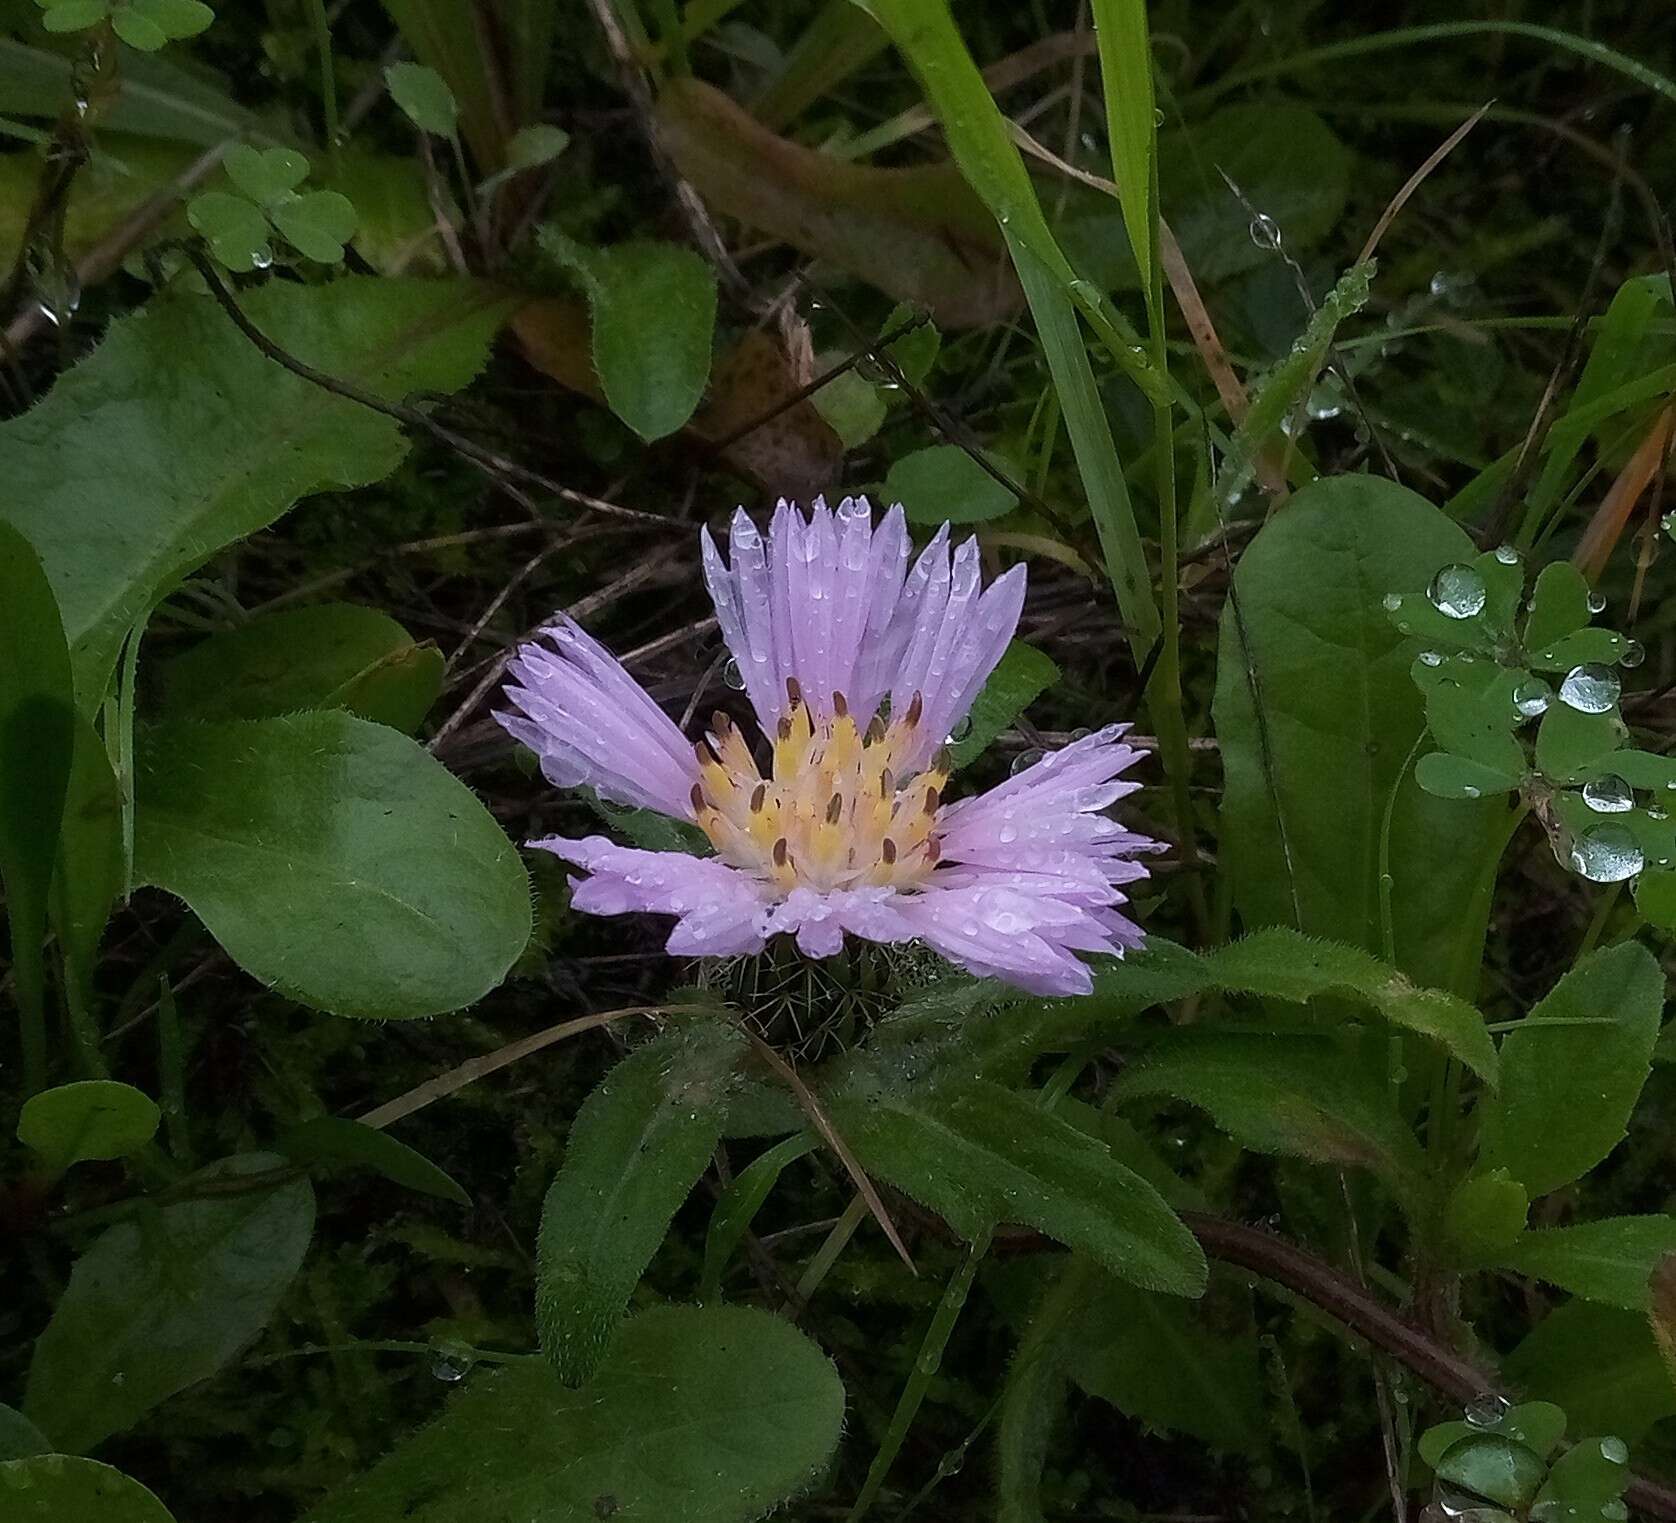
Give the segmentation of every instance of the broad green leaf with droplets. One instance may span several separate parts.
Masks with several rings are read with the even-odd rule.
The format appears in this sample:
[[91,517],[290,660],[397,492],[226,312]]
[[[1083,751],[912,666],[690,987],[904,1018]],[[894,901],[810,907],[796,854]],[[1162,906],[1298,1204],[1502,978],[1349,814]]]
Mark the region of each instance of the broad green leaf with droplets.
[[1487,868],[1500,839],[1502,806],[1493,801],[1454,801],[1431,798],[1406,773],[1423,724],[1423,703],[1408,671],[1417,647],[1392,627],[1382,601],[1395,589],[1425,588],[1439,566],[1468,560],[1475,552],[1462,530],[1422,497],[1369,475],[1320,480],[1300,492],[1268,521],[1241,558],[1222,618],[1214,717],[1223,755],[1222,849],[1233,878],[1234,904],[1248,929],[1280,924],[1377,952],[1383,945],[1380,908],[1381,836],[1394,789],[1398,789],[1390,837],[1396,964],[1429,984],[1463,991],[1476,988],[1488,902]]
[[1544,672],[1568,672],[1574,667],[1587,664],[1616,665],[1622,658],[1630,643],[1627,637],[1611,629],[1596,626],[1574,631],[1543,647],[1531,650],[1528,659],[1531,669]]
[[833,1120],[866,1169],[935,1211],[968,1241],[1004,1221],[1026,1224],[1086,1254],[1110,1272],[1145,1288],[1187,1296],[1202,1294],[1207,1272],[1200,1245],[1149,1183],[1115,1159],[1105,1146],[1042,1107],[1034,1097],[981,1080],[956,1081],[925,1091],[859,1069],[829,1103]]
[[[280,1177],[270,1185],[148,1208],[140,1217],[107,1228],[78,1259],[52,1319],[34,1347],[23,1411],[61,1450],[74,1453],[89,1449],[111,1434],[123,1431],[167,1397],[216,1372],[262,1329],[301,1262],[313,1231],[314,1199],[306,1179]],[[284,1166],[274,1155],[244,1154],[216,1163],[195,1178],[221,1183],[270,1173]]]
[[1491,1396],[1474,1401],[1470,1420],[1438,1423],[1420,1435],[1416,1448],[1423,1461],[1433,1467],[1454,1444],[1465,1438],[1487,1435],[1501,1436],[1521,1445],[1545,1461],[1563,1438],[1567,1420],[1565,1412],[1552,1403],[1540,1401],[1511,1404],[1504,1399]]
[[[386,475],[407,455],[411,441],[396,421],[309,384],[261,354],[210,298],[182,293],[160,297],[112,324],[99,348],[60,377],[40,404],[0,426],[0,459],[9,487],[0,515],[24,533],[38,550],[57,595],[74,659],[79,703],[89,713],[102,701],[121,640],[157,601],[218,550],[270,523],[306,492],[365,485]],[[254,324],[298,358],[392,401],[418,391],[452,392],[473,378],[508,307],[506,299],[475,283],[349,276],[320,287],[278,281],[239,297]],[[112,479],[124,483],[119,502],[108,490]],[[165,372],[174,378],[167,388],[154,383]]]
[[128,1156],[143,1147],[156,1132],[161,1114],[152,1098],[130,1085],[110,1080],[86,1080],[56,1087],[33,1095],[23,1106],[17,1126],[18,1138],[42,1157],[53,1171],[61,1171],[80,1161],[113,1159]]
[[1587,1299],[1633,1310],[1646,1310],[1650,1303],[1650,1277],[1663,1258],[1676,1250],[1676,1217],[1653,1214],[1612,1218],[1526,1232],[1494,1259],[1497,1266],[1537,1278]]
[[1582,1438],[1556,1460],[1532,1507],[1531,1516],[1542,1523],[1622,1523],[1629,1513],[1621,1499],[1631,1479],[1628,1444],[1619,1436]]
[[1541,650],[1585,627],[1590,619],[1588,584],[1579,571],[1568,562],[1556,561],[1544,567],[1537,577],[1531,595],[1524,633],[1524,643],[1528,649]]
[[1549,1470],[1538,1454],[1505,1436],[1476,1432],[1453,1443],[1433,1465],[1439,1480],[1463,1488],[1470,1494],[1521,1512],[1534,1498]]
[[1526,752],[1513,733],[1521,718],[1514,696],[1524,676],[1493,661],[1456,656],[1430,666],[1422,656],[1410,671],[1425,696],[1427,728],[1434,739],[1447,751],[1474,762],[1496,774],[1517,779],[1526,772]]
[[531,911],[527,879],[512,844],[477,798],[420,746],[398,732],[336,710],[257,720],[161,723],[140,734],[134,868],[136,878],[183,898],[241,967],[291,999],[336,1013],[380,1020],[431,1015],[469,1005],[499,983],[528,941]]
[[536,1279],[536,1311],[544,1353],[563,1383],[578,1386],[594,1374],[620,1324],[626,1304],[676,1212],[706,1167],[722,1132],[731,1080],[745,1044],[738,1030],[695,1014],[669,1033],[641,1047],[606,1075],[575,1116],[558,1174],[543,1201]]
[[826,1355],[787,1320],[753,1308],[665,1306],[642,1313],[624,1325],[593,1381],[582,1391],[567,1390],[539,1358],[479,1371],[440,1417],[307,1515],[303,1523],[457,1523],[461,1520],[517,1519],[519,1523],[594,1523],[608,1516],[671,1523],[751,1523],[815,1486],[841,1435],[845,1407],[844,1388]]
[[1416,764],[1415,773],[1418,784],[1427,793],[1443,799],[1474,800],[1512,791],[1519,786],[1523,774],[1504,771],[1471,759],[1440,751],[1421,756]]
[[1535,757],[1537,769],[1550,781],[1561,784],[1583,782],[1607,769],[1628,733],[1615,706],[1600,713],[1583,712],[1560,697],[1551,702],[1542,717],[1536,736]]
[[4,1498],[6,1523],[114,1523],[175,1523],[170,1513],[145,1486],[109,1466],[89,1459],[54,1453],[0,1462],[0,1498]]
[[[1664,1007],[1665,979],[1657,961],[1645,948],[1631,942],[1594,952],[1576,964],[1501,1044],[1502,1086],[1496,1095],[1479,1102],[1483,1125],[1480,1168],[1504,1168],[1524,1185],[1533,1199],[1576,1180],[1606,1157],[1622,1138],[1647,1074]],[[1543,1025],[1554,1018],[1585,1024]]]
[[323,604],[262,615],[231,630],[215,633],[160,666],[162,715],[178,719],[248,719],[274,717],[307,709],[340,709],[410,733],[420,724],[441,689],[443,656],[428,642],[420,646],[394,619],[376,609],[348,604]]

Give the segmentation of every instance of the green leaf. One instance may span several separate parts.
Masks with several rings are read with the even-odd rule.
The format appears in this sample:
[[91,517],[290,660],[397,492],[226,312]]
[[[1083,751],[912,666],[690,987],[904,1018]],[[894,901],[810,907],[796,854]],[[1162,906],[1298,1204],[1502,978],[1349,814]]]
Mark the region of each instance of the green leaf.
[[967,728],[950,747],[953,768],[959,769],[967,765],[985,750],[1042,692],[1060,678],[1059,667],[1042,652],[1017,640],[1011,642],[974,702],[967,719]]
[[229,149],[222,163],[228,176],[244,197],[262,207],[267,207],[292,191],[307,178],[310,167],[308,159],[295,150],[279,147],[262,150],[246,144],[238,144]]
[[109,1080],[89,1080],[59,1086],[34,1095],[23,1105],[17,1128],[18,1139],[40,1154],[54,1172],[61,1172],[78,1161],[119,1159],[140,1150],[155,1134],[160,1117],[158,1106],[145,1094],[129,1085]]
[[75,737],[70,658],[56,600],[40,555],[23,535],[0,521],[0,676],[0,884],[4,885],[18,1005],[25,1022],[26,1083],[39,1084],[44,1054],[33,1046],[45,1020],[43,942],[62,817],[71,774]]
[[1462,1487],[1476,1495],[1509,1508],[1522,1510],[1533,1500],[1547,1473],[1547,1466],[1537,1454],[1504,1436],[1475,1433],[1456,1442],[1441,1456],[1434,1468],[1440,1480]]
[[1494,1086],[1497,1072],[1497,1052],[1479,1011],[1465,1000],[1441,990],[1417,988],[1405,975],[1359,949],[1307,937],[1278,926],[1249,936],[1210,953],[1206,961],[1211,980],[1221,988],[1303,1003],[1329,994],[1352,998],[1379,1013],[1393,1025],[1426,1035]]
[[1018,498],[979,465],[965,450],[953,444],[940,444],[921,449],[896,460],[891,467],[881,492],[886,502],[902,504],[910,521],[922,525],[981,523],[1017,508]]
[[123,891],[126,871],[122,825],[123,800],[103,739],[84,717],[75,718],[74,751],[65,803],[50,905],[52,921],[65,955],[68,976],[77,980],[84,995],[92,989],[100,942],[112,907]]
[[1493,1255],[1508,1248],[1523,1234],[1528,1215],[1529,1200],[1525,1187],[1502,1167],[1464,1179],[1451,1193],[1445,1207],[1445,1229],[1449,1238],[1464,1257],[1472,1258]]
[[866,1169],[937,1212],[968,1241],[1001,1222],[1024,1223],[1088,1255],[1108,1271],[1143,1287],[1191,1297],[1202,1293],[1206,1282],[1205,1260],[1196,1240],[1149,1183],[1116,1160],[1105,1146],[1042,1107],[1033,1098],[982,1080],[956,1081],[929,1091],[894,1090],[860,1076],[830,1102],[833,1120]]
[[708,1164],[724,1125],[726,1093],[745,1040],[735,1028],[700,1018],[695,1018],[636,1051],[610,1072],[583,1105],[573,1122],[560,1170],[545,1199],[538,1245],[536,1308],[544,1352],[565,1385],[579,1385],[593,1375],[622,1319],[624,1308],[677,1211]]
[[1620,1499],[1632,1477],[1628,1466],[1629,1450],[1622,1437],[1583,1438],[1555,1462],[1531,1509],[1540,1518],[1573,1520],[1577,1523],[1621,1523],[1627,1511]]
[[575,271],[591,306],[593,359],[607,400],[613,411],[647,442],[664,437],[684,426],[702,399],[710,371],[716,314],[716,289],[713,271],[698,254],[676,245],[638,239],[601,250],[587,250],[547,227],[541,233],[542,246]]
[[141,52],[155,52],[166,46],[169,40],[168,34],[160,25],[143,14],[131,4],[118,6],[111,14],[111,25],[118,38]]
[[1514,732],[1521,718],[1514,702],[1514,693],[1526,679],[1526,673],[1493,662],[1456,656],[1433,668],[1419,661],[1414,673],[1426,697],[1427,726],[1433,738],[1447,751],[1481,765],[1501,777],[1521,778],[1526,770],[1525,750]]
[[241,273],[264,267],[272,260],[269,225],[261,210],[243,197],[225,191],[211,190],[196,195],[188,205],[187,214],[190,224],[205,237],[216,260],[229,269]]
[[1428,1429],[1420,1436],[1417,1448],[1423,1461],[1434,1468],[1448,1450],[1461,1439],[1490,1434],[1509,1438],[1546,1461],[1562,1440],[1567,1422],[1566,1413],[1552,1403],[1537,1401],[1507,1406],[1487,1421],[1484,1413],[1475,1413],[1475,1422],[1455,1421],[1438,1424]]
[[52,1448],[46,1437],[15,1408],[0,1403],[0,1461],[16,1460],[49,1453]]
[[1647,1310],[1651,1304],[1650,1281],[1654,1269],[1667,1253],[1676,1252],[1676,1218],[1664,1214],[1610,1218],[1563,1227],[1526,1232],[1494,1259],[1497,1265],[1550,1283],[1586,1299],[1632,1310]]
[[564,1389],[543,1361],[532,1360],[477,1374],[441,1417],[308,1515],[303,1523],[455,1523],[462,1519],[518,1519],[520,1523],[595,1523],[604,1516],[688,1523],[751,1523],[813,1485],[837,1444],[844,1418],[844,1389],[826,1356],[787,1321],[751,1308],[666,1306],[642,1313],[624,1326],[599,1374],[582,1392]]
[[[1620,1141],[1648,1073],[1664,1005],[1664,976],[1654,956],[1633,942],[1594,952],[1574,966],[1501,1044],[1502,1083],[1499,1094],[1485,1102],[1480,1167],[1503,1167],[1524,1184],[1533,1199],[1577,1179],[1605,1158]],[[1588,1024],[1544,1025],[1554,1019]]]
[[357,230],[357,213],[349,199],[337,191],[319,190],[282,201],[270,209],[269,216],[280,233],[304,256],[321,263],[336,264],[344,258],[344,248]]
[[262,615],[235,629],[213,635],[161,666],[162,713],[176,719],[264,719],[307,709],[340,709],[408,733],[416,730],[441,689],[444,661],[433,645],[417,645],[397,622],[378,610],[349,604],[326,604]]
[[1568,671],[1577,665],[1593,663],[1611,666],[1619,662],[1632,642],[1618,631],[1602,627],[1591,627],[1578,630],[1540,648],[1533,649],[1528,656],[1529,666],[1538,671]]
[[0,1495],[6,1498],[8,1523],[121,1523],[173,1523],[172,1516],[147,1488],[111,1467],[92,1460],[59,1454],[47,1454],[0,1463]]
[[[1158,135],[1157,154],[1163,210],[1200,285],[1213,285],[1278,258],[1273,248],[1253,228],[1253,209],[1270,220],[1288,252],[1310,248],[1338,226],[1349,196],[1353,157],[1318,114],[1306,106],[1279,98],[1222,108],[1207,120]],[[1224,174],[1240,188],[1244,202],[1227,186]]]
[[[919,325],[887,345],[884,352],[911,383],[919,385],[925,381],[940,350],[941,336],[935,324],[926,317]],[[907,303],[899,303],[880,327],[881,336],[897,329],[917,314]]]
[[1510,774],[1471,759],[1438,750],[1422,756],[1416,764],[1415,773],[1417,783],[1427,793],[1442,799],[1472,800],[1494,796],[1517,788],[1521,779],[1520,774]]
[[46,7],[42,20],[43,27],[48,33],[61,34],[83,30],[103,21],[110,12],[110,0],[58,0]]
[[1587,626],[1591,617],[1589,606],[1589,585],[1578,569],[1565,561],[1557,561],[1545,566],[1536,578],[1526,618],[1524,644],[1528,650],[1541,650]]
[[524,170],[537,167],[558,157],[570,144],[570,134],[560,128],[549,124],[537,124],[521,128],[508,142],[506,155],[507,165],[512,170]]
[[385,1132],[347,1118],[320,1115],[289,1129],[274,1142],[276,1152],[303,1165],[336,1165],[371,1169],[405,1188],[446,1199],[462,1206],[471,1206],[471,1196],[449,1175],[423,1155]]
[[770,1192],[788,1166],[817,1147],[816,1137],[805,1132],[796,1134],[765,1150],[731,1180],[716,1201],[705,1242],[703,1269],[698,1300],[708,1305],[721,1299],[721,1281],[728,1262]]
[[1552,782],[1561,784],[1589,780],[1608,768],[1608,760],[1627,737],[1627,731],[1615,708],[1601,713],[1585,713],[1556,698],[1545,711],[1537,734],[1535,756],[1537,769]]
[[1205,1109],[1221,1127],[1250,1149],[1369,1169],[1401,1189],[1408,1189],[1424,1170],[1418,1144],[1396,1113],[1384,1086],[1334,1040],[1309,1036],[1276,1036],[1208,1031],[1181,1035],[1161,1043],[1119,1077],[1113,1092],[1121,1100],[1169,1095]]
[[1129,242],[1140,272],[1142,289],[1150,294],[1154,283],[1152,265],[1155,236],[1156,145],[1152,48],[1145,0],[1096,0],[1092,13],[1096,29],[1112,167]]
[[1072,1318],[1068,1372],[1083,1389],[1150,1426],[1189,1435],[1219,1449],[1258,1454],[1266,1447],[1267,1424],[1255,1335],[1248,1326],[1233,1335],[1207,1324],[1203,1307],[1142,1290],[1102,1274],[1093,1283]]
[[1676,1391],[1644,1315],[1579,1299],[1556,1307],[1524,1338],[1503,1363],[1506,1380],[1516,1388],[1562,1407],[1573,1431],[1614,1434],[1634,1445],[1656,1421],[1676,1414]]
[[385,67],[384,76],[391,95],[398,106],[421,131],[451,139],[458,128],[459,108],[452,90],[435,69],[411,62],[399,62]]
[[168,40],[181,40],[200,34],[215,21],[215,12],[200,0],[127,0],[127,10],[157,29]]
[[189,1180],[217,1192],[158,1208],[146,1206],[137,1218],[108,1228],[77,1261],[52,1319],[36,1343],[23,1410],[65,1452],[81,1452],[126,1429],[165,1398],[215,1373],[265,1325],[307,1251],[314,1220],[313,1192],[303,1178],[230,1192],[234,1180],[280,1169],[283,1161],[271,1155],[246,1153],[214,1164]]
[[846,449],[854,449],[874,435],[886,419],[888,408],[880,389],[852,369],[834,377],[813,394],[809,399]]
[[1383,945],[1380,911],[1381,835],[1393,790],[1399,788],[1389,837],[1396,964],[1442,988],[1475,988],[1488,906],[1487,869],[1502,838],[1501,807],[1492,802],[1435,800],[1404,774],[1423,724],[1422,699],[1408,673],[1415,648],[1390,627],[1381,602],[1392,589],[1427,586],[1438,567],[1470,558],[1474,548],[1459,527],[1424,499],[1381,478],[1348,476],[1319,481],[1300,492],[1261,529],[1241,559],[1222,621],[1214,715],[1224,760],[1223,844],[1232,874],[1235,904],[1249,930],[1278,923],[1374,952]]
[[1649,867],[1636,877],[1632,884],[1637,911],[1652,925],[1667,930],[1676,927],[1676,872]]
[[291,999],[340,1014],[382,1019],[434,1014],[468,1005],[497,984],[525,947],[531,927],[528,883],[512,845],[477,798],[417,744],[389,729],[334,711],[252,721],[163,723],[142,734],[138,766],[135,877],[181,897],[240,966]]
[[[34,543],[59,598],[84,713],[99,707],[122,639],[159,599],[219,549],[265,526],[308,491],[365,485],[391,472],[411,446],[398,422],[315,387],[263,356],[207,296],[163,296],[112,324],[99,349],[64,375],[37,406],[0,426],[0,466],[10,487],[0,513]],[[314,287],[277,281],[239,298],[260,330],[298,358],[387,399],[457,389],[474,376],[509,306],[504,298],[472,283],[351,277]],[[109,494],[112,479],[125,483],[119,512]],[[160,373],[174,377],[169,387],[154,384]]]

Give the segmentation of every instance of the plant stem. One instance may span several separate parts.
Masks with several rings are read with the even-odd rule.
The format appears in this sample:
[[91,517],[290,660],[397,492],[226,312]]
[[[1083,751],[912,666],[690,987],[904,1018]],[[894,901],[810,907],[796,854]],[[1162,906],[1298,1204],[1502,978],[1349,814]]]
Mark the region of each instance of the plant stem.
[[339,147],[340,123],[335,81],[330,23],[324,0],[308,0],[308,11],[314,29],[320,64],[322,108],[325,140],[329,154],[335,158]]

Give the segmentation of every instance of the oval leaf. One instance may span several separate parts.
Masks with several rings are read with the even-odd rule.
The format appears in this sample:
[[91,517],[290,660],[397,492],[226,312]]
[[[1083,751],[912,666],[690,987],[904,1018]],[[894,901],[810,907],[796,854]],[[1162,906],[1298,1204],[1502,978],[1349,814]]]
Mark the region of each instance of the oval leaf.
[[113,1159],[133,1154],[146,1144],[156,1132],[160,1117],[159,1106],[139,1090],[114,1080],[90,1080],[56,1087],[33,1096],[23,1107],[16,1132],[20,1140],[40,1154],[56,1172],[80,1161]]
[[456,1523],[462,1519],[518,1518],[521,1523],[591,1523],[610,1516],[687,1523],[750,1523],[811,1486],[837,1444],[844,1416],[844,1390],[831,1364],[812,1342],[780,1318],[749,1308],[668,1306],[645,1312],[624,1326],[603,1369],[583,1392],[564,1389],[544,1361],[528,1361],[479,1375],[439,1419],[309,1515],[304,1523]]
[[1016,495],[982,468],[966,451],[953,444],[939,444],[906,455],[892,465],[883,488],[884,501],[902,504],[910,521],[923,525],[979,523],[1005,514],[1019,505]]
[[230,1192],[228,1187],[241,1177],[271,1174],[285,1163],[274,1155],[248,1154],[221,1161],[194,1177],[218,1192],[147,1211],[147,1217],[110,1226],[77,1261],[54,1316],[36,1344],[24,1404],[25,1414],[64,1452],[80,1452],[127,1428],[165,1398],[215,1373],[265,1325],[308,1248],[314,1220],[314,1194],[304,1178]]
[[162,724],[144,735],[138,766],[135,875],[184,899],[240,965],[290,998],[337,1014],[404,1019],[468,1005],[497,984],[527,943],[532,921],[527,880],[512,846],[476,797],[413,741],[386,728],[336,711],[254,721]]
[[5,1498],[7,1523],[148,1523],[174,1523],[170,1514],[147,1488],[109,1466],[88,1459],[60,1454],[46,1454],[0,1464],[0,1498]]
[[471,1197],[450,1175],[412,1148],[383,1131],[347,1118],[321,1115],[290,1129],[275,1142],[276,1151],[298,1163],[366,1167],[407,1188],[469,1206]]

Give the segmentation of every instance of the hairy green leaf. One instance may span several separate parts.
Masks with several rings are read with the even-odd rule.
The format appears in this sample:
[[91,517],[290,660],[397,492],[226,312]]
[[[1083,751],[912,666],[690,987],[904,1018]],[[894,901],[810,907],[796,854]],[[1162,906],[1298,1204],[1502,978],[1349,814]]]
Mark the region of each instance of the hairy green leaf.
[[1643,1314],[1577,1298],[1552,1310],[1523,1340],[1504,1361],[1504,1375],[1515,1388],[1563,1408],[1573,1432],[1615,1434],[1629,1444],[1637,1443],[1656,1421],[1676,1414],[1676,1390]]
[[247,1154],[224,1160],[193,1176],[206,1192],[109,1227],[76,1262],[63,1297],[35,1347],[23,1410],[65,1453],[81,1452],[129,1426],[165,1398],[215,1373],[265,1325],[302,1260],[312,1234],[315,1199],[306,1180],[296,1178],[234,1190],[228,1187],[280,1169],[284,1161],[271,1155]]
[[829,1360],[787,1321],[752,1308],[667,1306],[645,1312],[624,1325],[599,1373],[584,1391],[566,1390],[544,1361],[532,1360],[479,1374],[441,1417],[308,1515],[304,1523],[455,1523],[461,1519],[518,1519],[522,1523],[593,1523],[611,1515],[686,1523],[750,1523],[811,1486],[838,1442],[844,1415],[844,1390]]
[[745,1040],[737,1030],[710,1020],[694,1019],[639,1049],[610,1072],[584,1104],[573,1122],[560,1170],[544,1200],[538,1248],[536,1307],[544,1352],[565,1385],[579,1385],[594,1373],[619,1325],[626,1304],[675,1213],[705,1169],[723,1129],[728,1088]]
[[1648,1310],[1651,1301],[1650,1280],[1654,1270],[1666,1255],[1676,1251],[1676,1218],[1664,1214],[1613,1218],[1527,1232],[1496,1256],[1496,1265],[1548,1282],[1589,1300],[1633,1310]]

